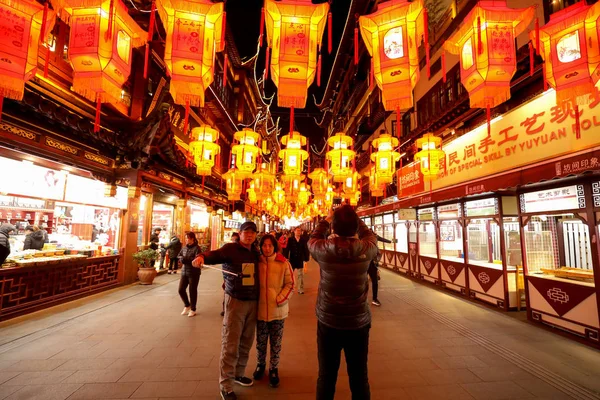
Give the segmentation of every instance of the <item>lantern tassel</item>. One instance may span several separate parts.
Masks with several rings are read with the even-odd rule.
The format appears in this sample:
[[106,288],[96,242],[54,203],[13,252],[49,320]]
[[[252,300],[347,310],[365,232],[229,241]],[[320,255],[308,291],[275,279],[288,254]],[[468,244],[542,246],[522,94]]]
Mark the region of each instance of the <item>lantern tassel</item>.
[[441,61],[442,65],[442,73],[443,81],[445,84],[447,80],[446,69],[446,64],[445,51],[442,51]]
[[190,106],[189,100],[186,100],[185,109],[184,124],[183,131],[184,135],[187,135],[189,118]]
[[144,79],[147,79],[148,75],[148,70],[150,50],[150,42],[152,41],[153,37],[155,21],[155,14],[156,6],[155,1],[152,1],[151,11],[148,31],[147,40],[145,51],[144,72]]
[[43,16],[42,19],[41,32],[41,36],[42,42],[45,42],[46,38],[45,36],[46,34],[47,15],[48,13],[48,4],[47,0],[44,4]]
[[400,107],[401,106],[397,105],[396,110],[396,131],[398,139],[402,138],[401,137],[400,120]]
[[[225,45],[225,41],[226,33],[227,21],[226,17],[227,13],[226,11],[223,11],[223,22],[221,34],[221,42],[224,49]],[[226,2],[225,0],[224,3],[224,7],[225,9]]]
[[540,53],[540,44],[539,25],[539,18],[536,18],[535,22],[535,26],[536,44],[536,53],[539,57]]
[[429,30],[428,24],[429,24],[428,12],[426,8],[424,10],[424,41],[426,60],[427,77],[429,79],[431,75],[430,70],[430,57],[429,38],[429,34],[428,30]]
[[113,26],[113,21],[114,17],[113,14],[114,4],[114,0],[110,0],[109,10],[108,23],[108,27],[106,35],[107,38],[110,39],[112,38]]
[[332,50],[332,13],[330,10],[328,13],[328,53],[331,54]]
[[530,70],[530,77],[533,76],[534,70],[534,53],[533,44],[530,40],[529,45],[529,52]]
[[270,51],[270,47],[267,47],[266,51],[265,66],[265,76],[264,80],[265,82],[268,78],[269,74]]
[[44,70],[43,74],[44,78],[47,78],[48,76],[49,63],[50,53],[50,45],[49,47],[46,43],[46,54],[44,62]]
[[481,19],[479,16],[477,19],[477,25],[478,45],[478,54],[480,54],[480,56],[483,52],[482,33],[481,26]]
[[372,57],[371,59],[371,65],[369,77],[369,87],[373,87],[374,81],[374,62]]
[[291,106],[290,111],[290,138],[293,137],[294,127],[294,106]]
[[354,64],[357,65],[358,65],[359,60],[358,43],[358,27],[355,27],[354,32]]
[[100,127],[101,107],[101,94],[99,93],[97,94],[96,107],[95,119],[94,128],[94,133],[98,133],[100,131]]
[[228,65],[228,56],[227,52],[225,52],[223,66],[223,87],[226,88],[227,86]]
[[259,42],[259,47],[262,47],[263,43],[264,30],[265,20],[265,14],[264,5],[261,9],[260,25]]
[[581,137],[581,132],[580,121],[579,110],[578,105],[575,105],[574,109],[575,113],[575,125],[576,139],[580,139]]
[[487,125],[488,137],[491,137],[491,111],[489,102],[486,106],[486,115]]
[[319,50],[318,51],[317,72],[317,86],[320,87],[321,85],[321,73],[322,65],[321,54]]

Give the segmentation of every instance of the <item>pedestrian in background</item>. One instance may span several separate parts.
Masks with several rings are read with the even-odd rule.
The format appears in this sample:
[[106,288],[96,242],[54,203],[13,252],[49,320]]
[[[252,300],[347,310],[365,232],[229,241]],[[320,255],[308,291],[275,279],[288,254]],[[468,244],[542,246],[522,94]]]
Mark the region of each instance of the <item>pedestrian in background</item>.
[[177,272],[178,256],[181,251],[182,247],[182,243],[176,235],[173,235],[169,243],[164,247],[167,252],[169,259],[168,274],[176,274]]
[[294,230],[294,234],[288,241],[287,247],[284,252],[284,254],[289,260],[295,275],[295,281],[297,285],[297,290],[299,294],[304,294],[304,268],[309,260],[310,256],[306,240],[302,240],[302,231],[300,227],[296,227]]
[[[193,317],[196,315],[197,293],[201,271],[200,267],[193,266],[192,262],[201,252],[195,235],[192,231],[185,234],[185,244],[179,254],[178,258],[182,265],[183,265],[179,287],[179,294],[184,304],[184,308],[181,315],[188,315],[188,317]],[[189,285],[189,300],[188,298],[187,289]]]

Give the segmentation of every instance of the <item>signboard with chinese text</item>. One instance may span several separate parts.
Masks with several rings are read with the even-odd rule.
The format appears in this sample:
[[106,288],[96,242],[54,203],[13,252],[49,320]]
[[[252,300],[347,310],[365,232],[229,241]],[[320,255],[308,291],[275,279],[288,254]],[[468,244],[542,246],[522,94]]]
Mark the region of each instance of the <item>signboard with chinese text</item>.
[[488,199],[478,200],[465,202],[465,213],[467,217],[472,217],[487,216],[498,215],[498,210],[497,199],[493,198]]
[[[30,196],[34,197],[57,200],[62,200],[64,195],[66,174],[62,171],[53,170],[32,164],[6,158],[0,158],[0,171],[4,171],[0,184],[0,193]],[[19,173],[10,173],[12,171]],[[101,189],[104,190],[104,185]]]
[[425,188],[424,179],[422,174],[420,170],[420,166],[417,162],[399,169],[397,179],[399,196],[408,196],[422,192]]
[[434,220],[435,209],[432,207],[428,208],[420,209],[418,211],[418,217],[419,221],[429,221]]
[[552,211],[571,210],[585,208],[585,201],[583,185],[574,185],[572,186],[521,194],[520,198],[521,202],[521,211],[526,213],[547,212]]
[[461,209],[460,204],[452,204],[448,205],[440,206],[437,208],[438,214],[438,219],[453,219],[457,218],[461,216]]
[[417,218],[417,213],[416,209],[399,209],[398,212],[398,220],[401,221],[415,221]]

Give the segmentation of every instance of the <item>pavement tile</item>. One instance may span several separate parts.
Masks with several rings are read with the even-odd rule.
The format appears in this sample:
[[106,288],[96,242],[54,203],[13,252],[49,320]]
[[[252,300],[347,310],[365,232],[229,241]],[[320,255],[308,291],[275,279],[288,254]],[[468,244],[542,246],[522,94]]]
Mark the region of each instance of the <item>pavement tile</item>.
[[554,387],[538,378],[531,378],[533,379],[514,380],[514,384],[515,383],[526,390],[528,392],[540,398],[545,398],[557,400],[565,400],[572,399],[572,397]]
[[433,357],[432,361],[436,364],[442,369],[453,369],[485,367],[488,366],[487,364],[475,356],[447,356],[443,357]]
[[135,383],[97,383],[85,384],[68,398],[70,400],[106,399],[125,399],[131,396],[141,384],[139,381]]
[[4,383],[6,385],[35,385],[54,384],[58,383],[62,381],[75,372],[73,371],[45,371],[41,372],[24,372],[20,373],[15,377]]
[[469,368],[471,372],[478,376],[482,381],[490,382],[501,381],[506,381],[522,379],[533,379],[534,377],[530,374],[524,370],[520,368],[513,365],[508,366],[496,367]]
[[33,385],[24,387],[6,398],[6,400],[65,400],[82,386],[79,384],[68,384],[60,383],[62,384],[46,385]]
[[78,359],[68,360],[55,369],[58,370],[68,370],[73,371],[86,370],[103,369],[111,367],[115,362],[115,359],[102,359],[96,358],[94,359]]
[[77,371],[62,382],[67,383],[101,383],[116,382],[126,373],[125,370],[111,369],[105,369],[97,370],[89,369],[85,370]]
[[535,396],[515,383],[510,381],[503,381],[499,382],[491,382],[469,383],[460,385],[466,390],[477,400],[490,400],[535,398]]
[[449,385],[439,385],[417,386],[402,388],[408,395],[408,399],[419,400],[473,400],[473,397],[459,385],[455,384]]
[[145,368],[158,368],[163,361],[164,360],[158,359],[132,358],[120,358],[113,362],[110,366],[111,369],[127,369],[125,370],[136,368],[144,369]]
[[[156,382],[181,380],[177,378],[180,373],[181,368],[151,368],[149,369],[131,369],[120,378],[118,382]],[[183,380],[191,380],[198,381],[197,377],[194,379],[180,379]]]
[[20,372],[16,371],[0,371],[0,384],[2,384],[10,380],[16,376],[20,374]]
[[56,359],[50,359],[46,360],[25,360],[19,361],[12,365],[4,369],[4,371],[20,371],[25,372],[46,371],[50,371],[56,369],[66,362],[66,360]]
[[175,381],[185,381],[189,380],[198,381],[198,380],[203,381],[218,378],[219,374],[218,369],[215,369],[206,367],[204,368],[179,368],[178,372],[174,378]]
[[15,392],[19,391],[21,389],[25,387],[23,386],[18,386],[0,385],[0,400],[4,399]]
[[143,398],[152,396],[165,397],[189,397],[193,395],[198,385],[198,382],[183,381],[185,382],[144,382],[133,394],[130,398]]
[[481,379],[468,369],[443,369],[439,370],[421,371],[420,373],[427,382],[432,385],[449,384],[453,384],[481,382]]

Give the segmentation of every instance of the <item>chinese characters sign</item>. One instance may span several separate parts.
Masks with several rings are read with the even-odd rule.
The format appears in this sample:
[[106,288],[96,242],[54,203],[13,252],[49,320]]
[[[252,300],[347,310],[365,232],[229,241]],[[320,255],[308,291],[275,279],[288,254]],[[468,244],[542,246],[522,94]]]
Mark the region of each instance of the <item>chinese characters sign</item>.
[[521,195],[521,208],[523,212],[528,213],[569,210],[584,208],[585,206],[584,190],[582,185],[573,185],[573,186],[527,193]]
[[398,197],[407,196],[422,192],[424,189],[424,178],[420,170],[420,167],[418,163],[413,163],[413,164],[406,166],[399,170],[397,178],[399,190]]

